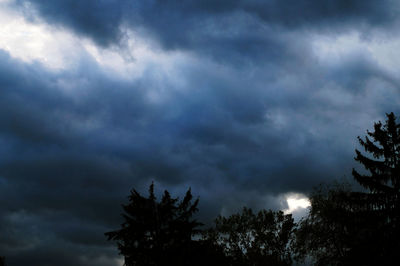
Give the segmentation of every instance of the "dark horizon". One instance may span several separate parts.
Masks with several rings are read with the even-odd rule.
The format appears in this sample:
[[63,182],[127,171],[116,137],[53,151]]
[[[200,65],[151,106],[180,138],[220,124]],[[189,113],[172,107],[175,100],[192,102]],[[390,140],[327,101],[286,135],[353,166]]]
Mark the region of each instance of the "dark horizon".
[[[320,183],[346,178],[350,181],[352,168],[357,166],[354,150],[359,147],[356,136],[362,136],[389,112],[400,114],[399,74],[396,67],[400,54],[397,49],[400,39],[397,32],[400,18],[396,11],[400,6],[392,1],[342,0],[321,2],[316,0],[282,1],[157,1],[0,0],[0,226],[0,255],[7,257],[10,266],[35,265],[116,266],[122,263],[118,251],[102,234],[120,225],[120,207],[133,188],[145,194],[150,183],[155,182],[158,196],[166,189],[173,195],[181,195],[191,186],[194,197],[200,196],[198,219],[206,222],[220,214],[228,215],[241,210],[244,205],[255,209],[287,210],[289,195],[302,198]],[[298,217],[306,212],[301,208],[294,212]]]

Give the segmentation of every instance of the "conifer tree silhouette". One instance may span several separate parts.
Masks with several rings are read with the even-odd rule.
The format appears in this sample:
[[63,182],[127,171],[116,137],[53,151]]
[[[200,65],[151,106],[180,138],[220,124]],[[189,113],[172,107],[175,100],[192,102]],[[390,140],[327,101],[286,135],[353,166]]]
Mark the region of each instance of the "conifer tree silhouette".
[[356,155],[355,160],[362,164],[369,174],[362,174],[353,169],[352,174],[356,181],[369,191],[366,193],[353,193],[353,206],[360,209],[359,213],[365,215],[366,226],[368,230],[365,241],[370,243],[370,250],[378,254],[376,263],[390,265],[392,260],[399,260],[400,241],[398,239],[400,223],[400,129],[400,125],[396,121],[396,117],[393,113],[389,113],[384,124],[381,122],[375,123],[373,132],[367,131],[367,136],[363,139],[358,137],[359,143],[370,156],[366,156],[356,149]]
[[140,195],[136,190],[132,190],[129,199],[129,204],[122,205],[124,212],[122,215],[125,220],[120,229],[115,231],[105,233],[109,240],[116,241],[120,254],[124,256],[126,266],[147,265],[191,265],[190,261],[193,257],[193,245],[192,236],[200,232],[197,228],[200,224],[196,220],[192,219],[192,215],[197,211],[198,199],[192,202],[192,196],[190,188],[186,193],[185,197],[181,201],[177,198],[172,198],[169,192],[165,191],[160,202],[158,202],[154,193],[154,184],[151,184],[149,190],[149,197],[146,198]]
[[368,189],[373,193],[384,193],[391,196],[399,195],[400,189],[400,125],[396,123],[396,119],[395,114],[391,113],[386,115],[388,119],[384,125],[380,122],[374,124],[374,132],[367,131],[367,135],[364,140],[358,136],[359,143],[364,147],[365,151],[371,154],[374,159],[364,156],[360,151],[356,149],[356,156],[355,160],[361,163],[370,173],[370,175],[362,175],[353,168],[353,176],[362,186]]
[[353,169],[352,173],[354,178],[366,190],[362,191],[355,191],[345,184],[340,184],[322,187],[314,191],[310,198],[311,208],[308,216],[300,222],[296,235],[296,244],[294,248],[297,257],[301,259],[310,254],[316,265],[393,265],[393,261],[400,261],[399,219],[400,181],[400,126],[396,121],[395,114],[386,114],[387,118],[386,123],[379,122],[374,124],[374,132],[367,131],[366,138],[358,137],[358,141],[365,151],[366,155],[357,150],[355,160],[365,167],[364,173]]

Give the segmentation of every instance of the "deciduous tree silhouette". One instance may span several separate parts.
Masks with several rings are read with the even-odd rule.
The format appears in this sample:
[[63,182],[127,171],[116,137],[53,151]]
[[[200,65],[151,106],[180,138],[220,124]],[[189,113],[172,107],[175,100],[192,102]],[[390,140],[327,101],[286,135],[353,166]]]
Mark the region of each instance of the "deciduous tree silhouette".
[[356,236],[356,229],[354,215],[349,209],[349,198],[352,192],[350,186],[344,183],[337,183],[332,185],[321,185],[313,191],[310,197],[311,207],[308,216],[299,222],[293,247],[295,260],[304,261],[307,257],[311,258],[315,265],[350,265],[351,258],[348,252],[355,246]]
[[122,205],[124,212],[123,214],[124,222],[119,230],[105,233],[109,240],[116,241],[120,252],[124,257],[126,266],[147,265],[192,265],[191,260],[196,257],[193,250],[201,248],[198,243],[194,244],[192,237],[199,232],[198,227],[200,224],[196,220],[192,219],[192,215],[197,211],[198,199],[192,202],[192,196],[190,188],[186,193],[185,197],[181,200],[171,197],[169,192],[165,191],[160,202],[158,202],[154,193],[154,184],[150,185],[148,198],[141,196],[136,190],[132,190],[129,199],[129,204]]
[[241,213],[231,215],[227,218],[220,216],[215,220],[215,226],[204,233],[204,238],[213,242],[215,246],[222,248],[224,252],[229,259],[229,265],[250,265],[254,266],[261,265],[290,265],[292,262],[289,247],[289,242],[294,229],[294,221],[290,214],[285,215],[280,211],[276,212],[264,210],[254,213],[250,208],[244,208]]

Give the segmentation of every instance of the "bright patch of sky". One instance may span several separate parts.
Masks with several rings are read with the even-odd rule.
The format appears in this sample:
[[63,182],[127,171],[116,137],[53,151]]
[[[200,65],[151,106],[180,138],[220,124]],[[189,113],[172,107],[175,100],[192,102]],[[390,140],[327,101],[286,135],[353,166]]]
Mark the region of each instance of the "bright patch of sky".
[[306,209],[311,206],[311,204],[309,200],[305,195],[295,193],[297,194],[290,194],[286,196],[286,200],[288,207],[288,208],[284,210],[285,215],[286,214],[293,213],[302,209]]
[[115,46],[106,48],[98,47],[89,39],[77,36],[65,29],[58,27],[52,27],[39,20],[34,22],[28,21],[17,11],[8,8],[6,4],[9,0],[0,0],[0,48],[8,53],[13,57],[29,63],[37,62],[53,70],[61,70],[72,69],[79,64],[81,60],[90,59],[96,62],[97,65],[111,76],[116,76],[127,79],[134,79],[142,75],[148,66],[152,65],[156,65],[167,72],[171,69],[173,64],[183,60],[188,56],[179,52],[171,53],[166,53],[158,49],[148,42],[142,39],[130,30],[125,30],[126,39],[123,47]]
[[358,55],[367,55],[381,67],[386,71],[393,74],[398,74],[399,72],[397,65],[400,59],[400,50],[397,48],[400,47],[400,38],[394,36],[390,38],[379,36],[372,36],[369,38],[365,38],[357,32],[348,33],[337,35],[313,35],[311,38],[312,49],[317,58],[323,63],[336,64],[343,60],[345,60]]
[[73,56],[74,47],[76,47],[76,41],[73,36],[73,35],[63,31],[56,31],[52,30],[43,23],[30,23],[25,20],[22,15],[17,13],[16,11],[10,10],[5,5],[0,5],[0,21],[1,25],[0,32],[0,48],[6,51],[12,56],[26,62],[38,61],[48,67],[57,69],[66,67],[69,59],[72,62],[78,58]]

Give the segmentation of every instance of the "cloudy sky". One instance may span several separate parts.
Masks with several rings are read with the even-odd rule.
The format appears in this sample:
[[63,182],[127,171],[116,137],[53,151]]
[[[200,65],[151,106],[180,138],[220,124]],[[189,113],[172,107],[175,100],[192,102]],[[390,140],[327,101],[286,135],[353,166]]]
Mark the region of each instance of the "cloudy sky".
[[0,254],[7,257],[9,265],[66,266],[116,266],[122,263],[115,246],[107,241],[102,233],[118,228],[121,221],[120,204],[125,203],[131,187],[145,193],[153,179],[158,193],[167,188],[174,196],[182,195],[189,186],[200,199],[199,218],[206,221],[220,214],[227,215],[243,207],[286,209],[288,195],[305,194],[319,183],[350,176],[357,136],[372,128],[373,122],[384,119],[385,112],[399,112],[400,8],[400,2],[391,0],[268,0],[180,0],[0,0]]

